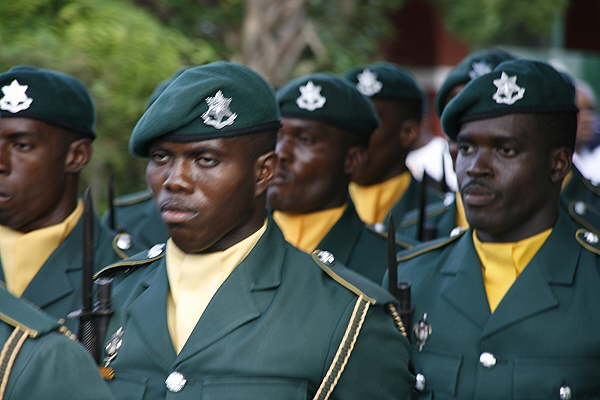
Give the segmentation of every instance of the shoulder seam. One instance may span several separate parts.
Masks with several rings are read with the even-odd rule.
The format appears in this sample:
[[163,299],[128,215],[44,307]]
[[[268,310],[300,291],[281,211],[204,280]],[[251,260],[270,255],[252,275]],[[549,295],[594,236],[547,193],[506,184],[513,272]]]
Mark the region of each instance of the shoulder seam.
[[161,258],[165,255],[163,251],[161,254],[155,257],[141,260],[123,261],[111,264],[102,269],[93,276],[93,279],[96,279],[105,273],[105,272],[124,267],[135,267],[152,262]]
[[152,194],[149,192],[145,193],[143,193],[135,197],[128,199],[115,199],[114,204],[116,206],[125,206],[137,204],[152,198]]
[[329,267],[327,265],[320,261],[317,255],[319,250],[315,250],[310,254],[313,260],[325,273],[341,285],[350,291],[368,302],[373,305],[376,304],[376,300],[368,296],[358,288],[337,274]]
[[[414,247],[414,245],[404,241],[400,240],[396,237],[395,239],[396,245],[403,247],[404,249],[408,249]],[[369,231],[387,240],[387,236],[384,232],[380,232],[373,228],[371,225],[365,224],[365,225]]]
[[414,253],[410,253],[404,256],[397,258],[397,262],[405,261],[425,253],[442,247],[456,240],[461,237],[468,230],[463,230],[462,232],[454,236],[452,236],[440,242],[433,243],[429,246],[420,249],[415,251]]

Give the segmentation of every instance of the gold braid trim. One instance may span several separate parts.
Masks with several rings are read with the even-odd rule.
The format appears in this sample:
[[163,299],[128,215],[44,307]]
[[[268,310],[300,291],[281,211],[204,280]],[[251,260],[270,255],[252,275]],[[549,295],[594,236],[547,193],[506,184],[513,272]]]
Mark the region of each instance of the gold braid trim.
[[8,385],[9,377],[16,357],[25,341],[29,337],[28,332],[18,327],[16,327],[13,331],[4,345],[0,354],[0,400],[4,398],[5,391]]
[[390,303],[386,305],[386,306],[393,319],[395,324],[400,331],[404,337],[408,337],[408,333],[404,324],[396,308],[395,304],[391,303]]
[[359,297],[356,302],[355,306],[344,335],[341,341],[336,353],[324,378],[313,400],[327,400],[335,388],[346,366],[363,325],[371,302],[366,299]]

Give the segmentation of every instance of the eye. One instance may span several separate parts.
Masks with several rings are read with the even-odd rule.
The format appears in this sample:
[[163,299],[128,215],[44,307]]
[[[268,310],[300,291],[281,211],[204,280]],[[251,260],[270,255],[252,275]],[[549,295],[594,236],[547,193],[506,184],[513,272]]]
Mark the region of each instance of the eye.
[[314,144],[316,142],[315,138],[311,135],[306,133],[303,133],[298,136],[298,141],[303,144],[310,145]]
[[517,150],[513,147],[507,146],[499,146],[497,150],[499,154],[500,154],[505,157],[513,157],[517,154]]
[[475,146],[469,143],[465,142],[459,142],[457,146],[458,152],[464,155],[467,155],[473,153],[475,150]]
[[208,156],[198,156],[195,161],[198,165],[203,168],[210,168],[215,166],[219,164],[219,160],[215,158]]
[[151,159],[154,163],[160,164],[164,164],[168,161],[169,157],[164,151],[152,151],[150,155]]
[[34,147],[32,144],[25,142],[13,142],[13,148],[14,148],[18,151],[23,152],[27,152],[31,151]]

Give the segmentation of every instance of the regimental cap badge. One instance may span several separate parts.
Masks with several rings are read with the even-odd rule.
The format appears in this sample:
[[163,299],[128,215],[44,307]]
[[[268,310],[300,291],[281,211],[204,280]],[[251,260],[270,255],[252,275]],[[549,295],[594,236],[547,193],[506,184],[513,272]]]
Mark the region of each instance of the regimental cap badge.
[[473,62],[471,66],[471,71],[469,72],[469,76],[472,80],[478,77],[488,73],[492,71],[492,69],[491,65],[484,61],[480,61],[476,62]]
[[326,98],[320,94],[321,86],[314,85],[313,81],[309,81],[306,85],[299,87],[300,95],[296,100],[298,107],[309,111],[313,111],[323,107],[326,102]]
[[358,82],[356,87],[363,95],[368,96],[372,96],[381,91],[383,84],[377,79],[377,75],[373,72],[368,69],[364,69],[361,73],[357,75]]
[[202,114],[203,121],[207,125],[213,126],[217,129],[221,129],[226,126],[232,125],[237,117],[237,114],[232,112],[229,107],[232,100],[232,98],[226,98],[220,89],[213,97],[206,98],[206,102],[208,105],[208,110]]
[[499,79],[492,80],[494,84],[497,88],[497,92],[493,96],[493,100],[495,100],[497,104],[503,104],[512,105],[517,101],[523,98],[525,92],[525,88],[519,87],[516,82],[518,76],[508,76],[504,71]]
[[26,91],[29,87],[26,85],[22,85],[15,79],[8,85],[1,88],[4,96],[0,100],[0,109],[15,113],[28,109],[34,100],[26,95]]

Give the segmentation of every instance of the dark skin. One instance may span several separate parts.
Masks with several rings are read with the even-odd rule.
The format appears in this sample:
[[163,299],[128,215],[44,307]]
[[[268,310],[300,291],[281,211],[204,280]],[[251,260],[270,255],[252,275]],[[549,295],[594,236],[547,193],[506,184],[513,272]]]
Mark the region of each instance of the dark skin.
[[339,207],[346,203],[348,198],[348,185],[352,174],[366,156],[366,148],[352,144],[352,135],[326,123],[310,120],[286,118],[278,134],[276,149],[278,163],[275,177],[268,191],[269,205],[274,209],[290,213],[301,214]]
[[537,131],[531,119],[536,117],[532,114],[512,114],[506,116],[464,123],[457,137],[458,153],[456,164],[457,176],[467,218],[470,224],[477,232],[478,238],[484,242],[515,242],[532,236],[552,227],[555,223],[558,215],[560,190],[562,181],[571,168],[572,151],[566,147],[552,147],[543,132]]
[[163,218],[176,245],[186,253],[206,253],[225,250],[254,233],[262,226],[266,218],[265,199],[267,187],[273,176],[276,162],[276,157],[273,151],[267,151],[260,154],[251,151],[254,135],[183,143],[160,141],[153,142],[149,152],[151,158],[147,167],[147,177],[148,183],[153,192]]
[[397,110],[399,106],[396,102],[388,100],[374,99],[373,103],[380,118],[380,125],[370,138],[368,149],[368,157],[364,157],[364,162],[353,172],[352,181],[364,186],[368,186],[380,183],[399,175],[407,170],[405,162],[408,153],[416,147],[419,139],[420,127],[418,121],[401,119]]
[[91,157],[91,139],[80,139],[76,134],[37,120],[22,118],[1,118],[0,123],[0,224],[17,231],[25,233],[62,222],[75,209],[77,202],[77,190],[79,174]]

